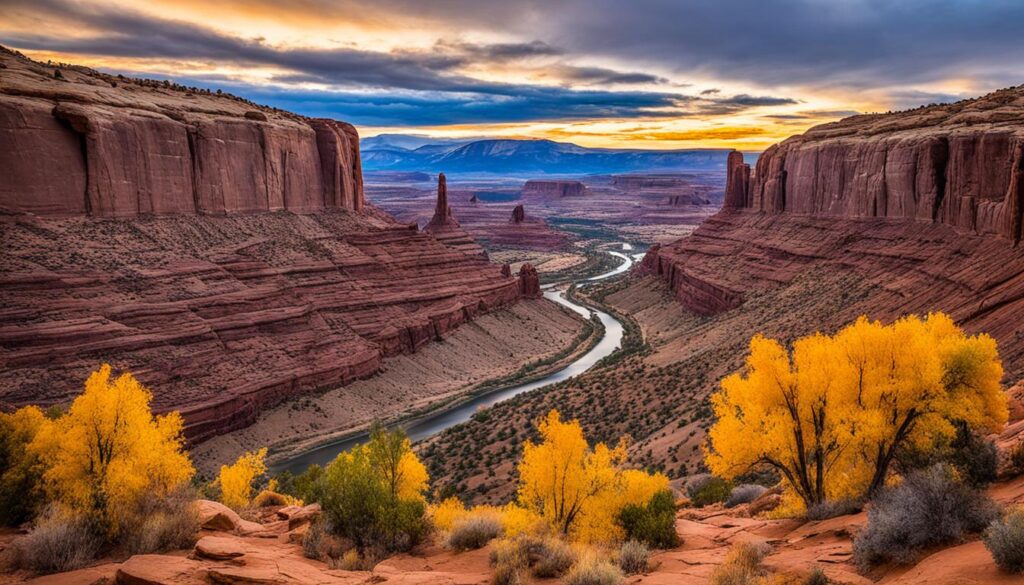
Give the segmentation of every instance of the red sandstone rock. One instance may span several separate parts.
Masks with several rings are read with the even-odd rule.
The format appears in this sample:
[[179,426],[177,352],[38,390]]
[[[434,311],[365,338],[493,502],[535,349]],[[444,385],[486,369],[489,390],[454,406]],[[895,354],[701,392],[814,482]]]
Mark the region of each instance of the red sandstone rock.
[[521,204],[515,207],[512,213],[510,221],[514,224],[522,224],[525,220],[525,211],[524,206]]
[[563,197],[582,196],[587,193],[587,188],[581,181],[537,180],[528,180],[525,184],[522,190],[523,197],[527,197],[537,195],[546,197],[550,196],[557,197]]
[[116,88],[102,81],[102,75],[82,68],[68,68],[65,82],[55,83],[44,66],[2,51],[0,61],[7,66],[0,82],[0,168],[6,170],[0,180],[0,207],[11,211],[53,215],[88,215],[98,217],[134,217],[142,214],[245,213],[285,209],[304,214],[330,208],[361,209],[363,204],[362,179],[358,159],[358,137],[353,126],[330,120],[313,120],[269,110],[253,110],[253,105],[226,96],[183,94],[170,90],[124,83]]
[[336,387],[377,372],[385,356],[413,351],[481,313],[517,301],[519,284],[502,273],[463,232],[423,233],[364,205],[357,135],[353,126],[331,120],[313,119],[258,106],[242,99],[139,80],[122,80],[83,68],[65,67],[65,82],[53,81],[51,69],[0,48],[0,140],[0,330],[0,402],[13,405],[66,403],[80,392],[87,375],[104,361],[132,372],[154,392],[154,409],[182,411],[189,439],[198,441],[251,424],[264,408],[318,389]]
[[727,179],[723,207],[729,209],[733,209],[745,207],[747,194],[749,190],[750,172],[750,166],[743,163],[743,154],[737,151],[729,152],[727,163]]
[[194,557],[211,560],[231,561],[239,558],[245,555],[244,544],[235,538],[223,536],[204,536],[197,541],[194,548]]
[[468,255],[486,257],[486,253],[483,249],[466,231],[462,229],[455,217],[449,204],[446,177],[441,172],[438,177],[437,199],[433,217],[424,229],[444,244]]
[[731,153],[726,207],[748,207],[765,211],[839,217],[874,217],[937,222],[952,226],[961,232],[997,235],[1012,241],[1020,240],[1024,202],[1024,87],[1002,90],[977,99],[894,114],[855,116],[835,123],[819,126],[770,148],[760,157],[752,180],[746,181],[740,153]]
[[889,115],[858,116],[818,127],[767,149],[748,182],[740,153],[730,155],[726,210],[709,219],[689,237],[648,253],[638,270],[665,278],[682,304],[699,313],[714,313],[740,306],[746,293],[788,282],[815,269],[851,272],[877,289],[855,309],[874,318],[889,319],[908,313],[946,310],[970,332],[988,332],[999,341],[1002,360],[1018,371],[1024,357],[1024,325],[1018,316],[1024,308],[1024,253],[1014,244],[1020,237],[1024,174],[1024,88],[1012,88],[974,100]]
[[521,296],[527,298],[540,298],[542,295],[540,287],[539,278],[536,268],[529,263],[526,263],[521,266],[518,276],[519,290]]
[[438,175],[437,200],[434,215],[429,224],[430,226],[451,225],[458,225],[457,221],[453,218],[452,210],[448,203],[447,187],[446,178],[443,172]]

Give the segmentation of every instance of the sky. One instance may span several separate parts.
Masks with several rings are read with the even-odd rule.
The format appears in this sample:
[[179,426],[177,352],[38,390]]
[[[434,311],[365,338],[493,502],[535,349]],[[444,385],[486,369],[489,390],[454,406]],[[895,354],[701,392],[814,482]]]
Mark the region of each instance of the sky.
[[0,0],[0,43],[38,59],[80,64],[111,72],[174,80],[182,84],[221,89],[270,105],[308,115],[338,118],[355,124],[363,137],[393,132],[444,137],[534,137],[600,147],[663,149],[716,147],[758,150],[811,126],[858,113],[882,112],[971,97],[1024,82],[1023,0],[331,0]]

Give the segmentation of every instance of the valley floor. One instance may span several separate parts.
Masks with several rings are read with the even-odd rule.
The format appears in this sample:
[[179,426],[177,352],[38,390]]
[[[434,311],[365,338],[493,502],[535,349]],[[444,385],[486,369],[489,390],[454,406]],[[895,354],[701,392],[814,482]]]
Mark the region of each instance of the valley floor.
[[524,300],[512,306],[485,314],[451,332],[443,340],[430,343],[415,352],[387,358],[380,374],[326,392],[298,399],[266,411],[249,427],[210,439],[192,449],[192,457],[201,472],[211,477],[220,465],[232,461],[245,451],[269,447],[272,462],[351,433],[363,430],[375,420],[391,420],[424,411],[470,392],[481,383],[515,374],[528,364],[552,358],[577,344],[588,325],[572,313],[547,300]]
[[424,442],[420,449],[436,487],[449,486],[478,503],[502,503],[514,497],[514,466],[523,440],[532,437],[533,421],[555,407],[567,418],[579,419],[590,440],[614,443],[622,434],[631,436],[630,464],[662,470],[673,480],[700,471],[703,460],[702,446],[710,419],[708,399],[722,377],[740,367],[752,332],[787,340],[846,323],[846,309],[875,291],[852,274],[811,271],[785,286],[756,292],[748,297],[742,308],[710,317],[699,316],[682,307],[662,280],[651,277],[630,277],[594,287],[585,294],[634,321],[644,337],[638,349],[605,361],[575,378],[495,405],[488,423],[471,421],[447,430]]

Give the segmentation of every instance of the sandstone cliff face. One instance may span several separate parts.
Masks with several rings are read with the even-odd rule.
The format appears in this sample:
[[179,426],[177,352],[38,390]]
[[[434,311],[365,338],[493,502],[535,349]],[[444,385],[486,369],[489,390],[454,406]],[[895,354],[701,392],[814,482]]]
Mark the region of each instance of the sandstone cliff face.
[[0,79],[0,166],[0,209],[44,215],[87,215],[95,217],[135,217],[140,215],[249,213],[279,210],[308,213],[334,207],[359,211],[364,204],[357,134],[353,126],[332,120],[308,119],[259,107],[237,99],[136,82],[72,68],[62,69],[62,79],[55,79],[51,68],[0,50],[0,63],[6,66]]
[[989,331],[999,342],[1009,370],[1020,370],[1024,360],[1024,325],[1018,317],[1024,306],[1024,255],[1019,247],[1024,181],[1024,88],[1014,88],[964,102],[889,115],[858,116],[816,128],[771,147],[760,158],[752,174],[738,152],[730,156],[724,209],[686,238],[649,252],[638,270],[663,277],[683,304],[697,313],[711,314],[741,306],[747,293],[786,283],[816,268],[853,273],[883,291],[858,305],[871,318],[890,318],[911,312],[948,311],[971,331]]
[[53,69],[0,49],[0,193],[0,405],[63,404],[79,392],[88,373],[104,361],[133,372],[154,391],[154,405],[159,411],[181,410],[189,439],[197,441],[250,424],[265,407],[319,389],[338,386],[379,371],[384,357],[415,350],[481,313],[519,300],[520,281],[489,262],[469,236],[470,251],[448,232],[436,236],[398,222],[364,203],[357,134],[351,125],[331,120],[312,120],[229,97],[160,83],[116,78],[79,68],[62,67],[63,81],[53,77]]
[[990,234],[1015,242],[1022,238],[1021,217],[1024,210],[1024,89],[1014,88],[951,105],[929,107],[897,114],[857,116],[814,128],[770,148],[760,157],[752,179],[740,153],[730,153],[725,207],[832,217],[872,217],[943,223],[965,233]]

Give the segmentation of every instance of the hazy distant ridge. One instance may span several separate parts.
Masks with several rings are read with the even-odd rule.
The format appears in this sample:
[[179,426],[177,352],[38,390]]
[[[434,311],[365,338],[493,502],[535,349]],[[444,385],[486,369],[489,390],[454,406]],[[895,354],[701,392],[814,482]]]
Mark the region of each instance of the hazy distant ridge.
[[364,170],[390,170],[440,172],[477,172],[481,173],[528,172],[567,174],[649,171],[725,170],[728,150],[720,149],[663,151],[659,150],[597,149],[546,140],[506,139],[432,139],[420,136],[391,134],[362,139],[362,161]]

